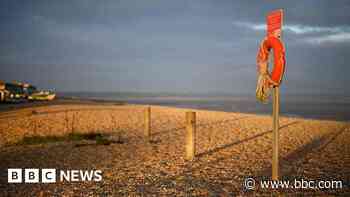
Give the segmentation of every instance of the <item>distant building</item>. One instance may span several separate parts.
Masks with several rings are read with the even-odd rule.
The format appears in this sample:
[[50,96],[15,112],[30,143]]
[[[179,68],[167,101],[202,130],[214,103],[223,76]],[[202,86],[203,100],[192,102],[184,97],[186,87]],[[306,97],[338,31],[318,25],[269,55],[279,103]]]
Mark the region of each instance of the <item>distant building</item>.
[[5,82],[0,80],[0,90],[4,90],[5,88]]

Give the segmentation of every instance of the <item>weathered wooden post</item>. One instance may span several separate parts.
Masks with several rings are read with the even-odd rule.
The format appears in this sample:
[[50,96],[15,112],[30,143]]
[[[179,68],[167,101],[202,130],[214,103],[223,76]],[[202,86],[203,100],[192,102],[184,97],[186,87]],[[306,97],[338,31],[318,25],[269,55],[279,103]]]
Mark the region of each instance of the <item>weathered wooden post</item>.
[[186,112],[186,160],[192,161],[194,159],[195,153],[195,145],[196,127],[196,113],[194,112]]
[[66,128],[65,129],[66,133],[70,132],[69,131],[69,121],[68,112],[69,111],[65,110],[64,115],[65,113],[64,118]]
[[273,149],[272,168],[272,179],[274,180],[278,180],[279,164],[279,157],[278,159],[279,153],[279,106],[280,102],[279,97],[279,87],[274,87],[273,92]]
[[150,140],[151,130],[151,107],[149,106],[147,106],[145,110],[144,117],[144,136],[148,139],[146,140]]
[[38,125],[37,120],[34,116],[34,114],[30,115],[32,116],[33,126],[33,132],[35,136],[38,135]]
[[71,130],[72,135],[74,133],[76,128],[75,127],[75,113],[76,112],[72,111],[72,116],[71,129]]

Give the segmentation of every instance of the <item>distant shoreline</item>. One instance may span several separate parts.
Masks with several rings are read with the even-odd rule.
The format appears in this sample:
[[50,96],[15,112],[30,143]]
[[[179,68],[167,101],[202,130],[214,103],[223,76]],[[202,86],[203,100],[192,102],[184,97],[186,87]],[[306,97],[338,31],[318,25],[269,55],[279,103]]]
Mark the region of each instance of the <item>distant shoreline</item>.
[[17,103],[4,103],[0,104],[0,112],[9,111],[20,109],[36,107],[48,106],[55,105],[70,105],[77,104],[90,105],[94,105],[98,104],[99,105],[106,104],[111,105],[109,104],[116,105],[122,105],[126,104],[126,102],[114,100],[93,99],[82,98],[74,97],[60,97],[56,99],[51,101],[25,101]]
[[[43,101],[14,103],[8,104],[0,104],[0,112],[26,108],[55,105],[72,105],[76,104],[91,105],[102,105],[106,104],[121,105],[128,104],[145,105],[164,106],[178,108],[182,109],[187,108],[212,111],[231,112],[251,114],[262,115],[270,115],[272,108],[271,104],[265,105],[259,103],[252,98],[238,97],[210,97],[209,99],[206,97],[168,97],[170,96],[138,97],[139,98],[125,96],[125,98],[96,95],[59,95],[54,101]],[[308,99],[304,101],[299,99],[299,100],[290,102],[282,101],[280,114],[284,117],[295,118],[300,118],[312,120],[323,120],[350,121],[350,104],[344,103],[330,103],[326,100],[319,102],[316,101],[311,103]]]

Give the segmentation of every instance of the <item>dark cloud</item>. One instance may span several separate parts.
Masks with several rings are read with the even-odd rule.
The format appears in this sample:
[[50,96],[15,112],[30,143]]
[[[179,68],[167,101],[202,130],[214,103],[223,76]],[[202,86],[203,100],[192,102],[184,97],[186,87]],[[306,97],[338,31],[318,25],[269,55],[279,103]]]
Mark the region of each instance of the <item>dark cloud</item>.
[[349,9],[350,1],[213,1],[186,0],[173,1],[155,0],[145,1],[127,0],[119,1],[93,1],[88,0],[66,1],[21,1],[9,0],[0,2],[0,61],[1,69],[0,78],[6,80],[22,80],[32,82],[44,87],[66,90],[117,91],[121,90],[138,91],[218,92],[233,93],[254,93],[256,76],[255,60],[258,44],[265,34],[264,30],[265,16],[268,11],[282,7],[285,11],[284,32],[283,37],[287,50],[287,69],[284,92],[292,93],[305,92],[350,94],[350,90],[345,86],[350,82],[347,76],[350,46]]

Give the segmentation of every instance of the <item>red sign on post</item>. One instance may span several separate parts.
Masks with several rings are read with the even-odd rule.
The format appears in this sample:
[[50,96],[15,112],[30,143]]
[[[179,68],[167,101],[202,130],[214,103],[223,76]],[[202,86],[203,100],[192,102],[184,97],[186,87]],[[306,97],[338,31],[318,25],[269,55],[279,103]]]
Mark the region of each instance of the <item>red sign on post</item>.
[[266,21],[267,19],[267,36],[271,36],[280,37],[281,35],[282,30],[283,16],[283,10],[281,9],[277,10],[275,10],[270,12],[267,16]]

